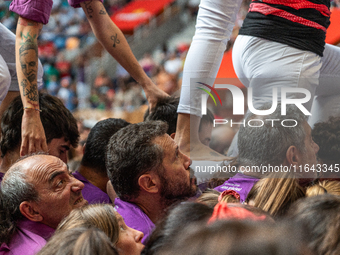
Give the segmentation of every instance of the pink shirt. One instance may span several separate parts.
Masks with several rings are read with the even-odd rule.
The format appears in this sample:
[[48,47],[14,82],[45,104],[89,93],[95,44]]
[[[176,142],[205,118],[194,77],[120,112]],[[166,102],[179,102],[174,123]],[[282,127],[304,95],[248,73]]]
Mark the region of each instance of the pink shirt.
[[55,230],[48,226],[39,222],[34,222],[29,220],[25,218],[26,219],[20,220],[17,224],[17,229],[13,236],[8,244],[2,243],[0,247],[0,255],[33,255],[40,251],[41,248],[45,245],[47,241],[53,234]]

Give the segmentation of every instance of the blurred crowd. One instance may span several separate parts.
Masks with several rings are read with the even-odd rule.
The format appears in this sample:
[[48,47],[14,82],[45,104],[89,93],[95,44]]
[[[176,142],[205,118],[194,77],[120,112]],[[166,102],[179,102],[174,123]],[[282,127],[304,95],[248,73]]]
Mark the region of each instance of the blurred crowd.
[[[39,42],[39,57],[44,67],[44,86],[43,91],[60,98],[71,112],[83,109],[95,109],[133,112],[146,102],[144,92],[124,69],[118,65],[113,77],[109,76],[103,69],[99,69],[93,82],[88,80],[86,76],[87,69],[93,56],[87,49],[96,42],[84,13],[81,9],[70,8],[66,0],[55,0],[53,4],[52,12],[48,23],[43,28]],[[169,49],[168,45],[164,45],[158,51],[147,53],[139,61],[144,70],[161,89],[171,95],[175,93],[179,94],[181,83],[182,70],[187,51],[190,45],[186,43],[179,43],[175,49]],[[14,32],[17,18],[15,14],[8,11],[9,2],[2,2],[0,6],[0,21],[8,28]],[[245,0],[238,16],[232,37],[227,50],[231,48],[247,12],[250,1]],[[130,1],[124,0],[103,1],[107,11],[110,16],[126,5]],[[192,19],[196,19],[199,1],[189,1],[186,6],[186,10],[190,15]]]

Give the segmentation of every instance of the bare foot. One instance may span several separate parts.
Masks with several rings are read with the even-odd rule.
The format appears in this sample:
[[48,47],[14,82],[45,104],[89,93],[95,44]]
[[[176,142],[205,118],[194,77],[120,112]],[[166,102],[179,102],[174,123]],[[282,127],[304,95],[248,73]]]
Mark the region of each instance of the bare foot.
[[213,150],[209,147],[204,145],[201,143],[191,143],[190,146],[190,151],[183,151],[183,153],[188,153],[191,159],[191,160],[204,161],[202,160],[217,161],[230,160],[230,158],[217,152]]

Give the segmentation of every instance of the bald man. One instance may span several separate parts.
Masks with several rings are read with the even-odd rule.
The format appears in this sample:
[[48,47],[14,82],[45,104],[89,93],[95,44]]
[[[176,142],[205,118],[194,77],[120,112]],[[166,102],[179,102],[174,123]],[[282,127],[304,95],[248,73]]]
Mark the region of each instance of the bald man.
[[69,172],[66,164],[61,160],[55,156],[39,154],[26,157],[20,160],[11,167],[4,176],[1,188],[1,204],[0,206],[2,226],[0,232],[0,254],[21,254],[32,255],[37,253],[46,243],[48,239],[54,232],[61,220],[71,212],[75,208],[83,207],[87,202],[82,195],[82,191],[84,184],[73,177]]

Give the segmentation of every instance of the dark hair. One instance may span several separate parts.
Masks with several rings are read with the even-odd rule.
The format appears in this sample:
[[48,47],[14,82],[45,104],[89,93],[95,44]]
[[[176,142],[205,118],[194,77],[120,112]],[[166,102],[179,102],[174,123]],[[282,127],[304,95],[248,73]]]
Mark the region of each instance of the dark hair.
[[145,111],[144,117],[144,121],[160,120],[165,122],[169,125],[167,132],[170,135],[176,132],[177,119],[178,113],[177,115],[177,110],[179,103],[179,98],[170,97],[166,97],[159,100],[156,105],[152,110],[151,108],[151,113],[150,113],[148,108],[146,112]]
[[105,163],[105,156],[106,148],[111,136],[119,130],[124,127],[130,124],[130,123],[122,119],[108,118],[97,123],[91,130],[89,134],[86,142],[84,154],[81,161],[81,165],[92,168],[98,173],[105,175],[107,175]]
[[207,113],[206,115],[202,115],[202,116],[199,127],[199,132],[201,131],[202,125],[207,124],[205,123],[209,123],[213,124],[214,120],[214,116],[212,112],[207,108]]
[[[56,97],[43,93],[39,93],[39,104],[42,111],[40,114],[40,118],[45,132],[47,143],[50,143],[52,139],[64,137],[66,141],[70,141],[71,145],[75,148],[78,144],[79,134],[76,120],[68,109],[64,105],[61,100]],[[2,157],[5,156],[8,151],[14,151],[21,144],[21,130],[23,111],[23,105],[20,96],[17,96],[11,103],[3,115],[1,121],[1,138],[0,142]]]
[[330,117],[328,121],[324,122],[316,123],[312,131],[312,137],[315,142],[319,147],[318,156],[322,161],[323,163],[327,164],[331,164],[340,163],[340,157],[339,159],[340,151],[340,117]]
[[257,221],[242,221],[231,220],[227,221],[217,221],[210,225],[192,225],[178,235],[171,246],[165,246],[163,250],[157,254],[168,255],[172,254],[185,255],[192,255],[196,254],[205,255],[246,255],[250,254],[257,255],[293,255],[311,254],[305,247],[305,245],[301,238],[297,235],[292,226],[286,225],[275,225],[269,222]]
[[335,195],[325,194],[324,195],[320,195],[303,199],[294,204],[290,209],[288,213],[288,220],[292,221],[297,228],[303,228],[305,233],[304,233],[308,242],[308,247],[312,250],[316,252],[316,254],[340,254],[340,202],[340,197]]
[[38,255],[118,255],[117,251],[114,247],[110,240],[103,231],[95,228],[80,227],[78,228],[68,229],[68,230],[57,232],[37,254]]
[[[281,104],[279,103],[276,109],[272,114],[259,116],[251,113],[246,116],[245,121],[245,125],[241,125],[238,136],[238,145],[239,153],[238,160],[241,165],[257,166],[261,165],[280,165],[286,157],[286,153],[288,148],[293,145],[303,153],[305,150],[305,145],[304,140],[306,135],[303,124],[306,122],[306,118],[300,110],[293,105],[286,105],[286,116],[281,115]],[[280,123],[285,119],[294,119],[298,124],[294,127],[285,127]],[[270,109],[270,105],[266,104],[260,110]],[[294,125],[293,121],[287,121],[284,125]],[[253,126],[257,125],[259,127],[251,127],[247,125],[250,120]],[[265,119],[275,120],[277,121],[265,121]],[[263,123],[263,126],[259,126]]]
[[106,165],[108,176],[119,198],[125,201],[129,201],[138,196],[139,192],[138,178],[145,173],[161,166],[163,159],[163,149],[158,145],[153,143],[154,139],[165,134],[168,126],[165,122],[157,121],[149,121],[135,124],[131,124],[121,129],[111,137],[107,147],[106,158]]
[[20,204],[24,201],[38,201],[38,193],[35,189],[34,186],[26,181],[26,176],[23,172],[23,164],[14,164],[7,172],[1,184],[0,195],[0,243],[8,243],[11,239],[17,228],[17,221],[25,217],[20,213]]
[[158,223],[155,229],[150,236],[142,253],[144,255],[151,255],[156,254],[163,247],[172,245],[172,243],[183,229],[187,226],[192,223],[201,224],[205,224],[211,216],[213,212],[213,209],[205,205],[200,203],[190,202],[184,202],[177,205],[169,210],[168,214],[162,221]]

